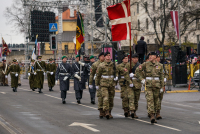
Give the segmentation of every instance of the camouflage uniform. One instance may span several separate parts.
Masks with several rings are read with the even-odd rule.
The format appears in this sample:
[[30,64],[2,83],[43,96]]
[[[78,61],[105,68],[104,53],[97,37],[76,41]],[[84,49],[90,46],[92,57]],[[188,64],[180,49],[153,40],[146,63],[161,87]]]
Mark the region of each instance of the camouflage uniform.
[[34,69],[35,69],[36,73],[37,87],[39,90],[43,89],[44,78],[44,74],[46,67],[46,63],[43,61],[39,62],[41,61],[36,61]]
[[31,88],[34,92],[36,90],[33,90],[37,88],[36,83],[36,79],[37,81],[36,76],[35,74],[34,76],[34,71],[35,73],[34,69],[34,65],[30,65],[28,69],[28,73],[30,73],[29,80],[30,90]]
[[[56,68],[57,68],[55,63],[49,63],[49,65],[48,63],[46,67],[48,82],[48,86],[50,91],[52,91],[52,87],[56,86],[55,85],[55,76]],[[52,75],[49,73],[53,72],[53,74]]]
[[5,78],[5,74],[8,70],[8,65],[5,63],[4,62],[3,71],[4,71],[3,76],[3,84],[4,86],[8,86],[8,78]]
[[[11,65],[5,75],[8,75],[10,72],[11,80],[11,87],[12,87],[14,92],[15,92],[18,86],[18,79],[20,71],[20,69],[19,65],[14,64],[12,65]],[[15,74],[19,74],[18,75],[16,78]]]
[[[151,116],[153,119],[154,117],[155,112],[156,114],[157,109],[159,94],[161,88],[164,87],[163,68],[157,61],[154,63],[150,61],[148,61],[139,66],[138,71],[136,73],[136,77],[140,80],[146,79],[146,85],[145,96],[147,100],[148,112]],[[143,73],[144,70],[144,76],[142,75]],[[153,122],[153,124],[155,120],[154,118]]]
[[121,86],[121,90],[122,106],[123,110],[124,108],[124,113],[127,118],[128,114],[129,109],[130,111],[134,111],[135,110],[134,101],[134,93],[129,86],[129,85],[133,83],[132,82],[130,79],[128,70],[127,70],[126,66],[128,63],[127,64],[123,63],[122,63],[117,66],[117,73],[119,76],[119,85]]
[[100,87],[99,91],[100,90],[101,90],[100,92],[102,96],[103,102],[103,111],[105,111],[107,115],[110,110],[110,114],[113,107],[114,103],[114,101],[113,103],[115,94],[114,86],[115,86],[114,78],[113,73],[114,75],[114,68],[113,70],[114,64],[113,62],[104,62],[100,64],[97,70],[95,82],[96,85]]
[[4,63],[0,62],[0,85],[3,85],[3,64]]

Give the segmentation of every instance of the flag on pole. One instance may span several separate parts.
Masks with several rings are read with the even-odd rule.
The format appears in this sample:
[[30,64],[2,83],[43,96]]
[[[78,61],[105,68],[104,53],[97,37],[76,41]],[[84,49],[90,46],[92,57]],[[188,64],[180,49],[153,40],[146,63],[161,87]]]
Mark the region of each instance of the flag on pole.
[[84,42],[83,29],[82,30],[83,24],[81,17],[82,18],[81,16],[80,18],[80,14],[78,11],[77,19],[76,34],[76,50],[80,50],[81,46]]
[[172,20],[176,33],[176,34],[179,40],[179,25],[178,21],[179,23],[178,16],[178,11],[170,11],[171,16]]
[[8,46],[2,37],[2,47],[3,45],[2,55],[6,55],[6,56],[10,54],[10,52]]
[[129,40],[131,39],[131,19],[130,4],[130,0],[126,0],[121,3],[107,7],[108,15],[109,18],[112,26],[111,28],[112,36],[112,41]]
[[121,50],[121,44],[119,40],[118,43],[119,50]]
[[0,56],[2,59],[2,46],[0,49]]
[[38,53],[39,57],[40,55],[40,43],[37,43]]

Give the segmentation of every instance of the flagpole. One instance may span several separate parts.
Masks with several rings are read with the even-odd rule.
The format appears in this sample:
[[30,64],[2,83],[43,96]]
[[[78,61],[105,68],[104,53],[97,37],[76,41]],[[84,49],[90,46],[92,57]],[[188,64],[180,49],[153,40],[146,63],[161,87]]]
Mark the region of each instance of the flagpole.
[[178,23],[179,27],[178,25],[179,29],[179,47],[181,47],[181,42],[180,29],[180,4],[179,0],[178,1]]
[[[131,67],[131,59],[132,55],[131,48],[131,28],[130,30],[130,36],[129,34],[130,38],[130,41],[129,39],[130,47],[129,45],[130,49],[130,74],[132,72]],[[129,7],[128,12],[130,12],[130,16],[131,20],[132,20],[130,8],[130,3],[128,3],[128,9]],[[127,1],[130,2],[129,0]],[[131,26],[131,25],[130,24],[130,26]]]

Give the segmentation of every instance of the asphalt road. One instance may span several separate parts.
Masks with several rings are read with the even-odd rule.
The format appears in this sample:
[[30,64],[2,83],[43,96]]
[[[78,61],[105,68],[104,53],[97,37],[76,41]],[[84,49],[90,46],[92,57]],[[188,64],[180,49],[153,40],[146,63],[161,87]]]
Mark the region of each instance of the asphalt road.
[[150,124],[150,120],[147,116],[145,93],[141,93],[141,97],[139,103],[139,109],[137,112],[139,119],[124,118],[121,104],[120,93],[116,93],[114,101],[115,104],[112,113],[114,119],[107,120],[98,118],[99,113],[97,109],[97,104],[94,105],[90,103],[90,99],[88,90],[85,90],[83,94],[82,104],[78,105],[76,102],[75,95],[73,88],[73,82],[67,96],[67,104],[61,104],[59,86],[55,86],[53,92],[49,92],[48,89],[47,84],[44,85],[43,94],[38,94],[37,92],[33,92],[29,89],[28,80],[22,80],[22,86],[18,88],[18,92],[13,93],[11,87],[4,87],[0,86],[0,134],[88,134],[93,133],[116,134],[127,134],[131,133],[142,134],[146,133],[151,134],[200,134],[200,93],[177,93],[165,94],[162,106],[161,114],[164,118],[162,120],[158,120],[158,123],[154,125]]

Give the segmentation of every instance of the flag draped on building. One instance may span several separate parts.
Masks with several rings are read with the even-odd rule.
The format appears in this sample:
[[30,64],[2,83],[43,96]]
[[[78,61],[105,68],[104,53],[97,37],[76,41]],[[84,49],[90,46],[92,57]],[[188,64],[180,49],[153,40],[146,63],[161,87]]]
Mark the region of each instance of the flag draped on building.
[[78,11],[77,19],[76,34],[76,50],[80,50],[81,46],[84,42],[84,37],[83,30],[84,32],[83,25],[83,21],[81,16],[79,12]]
[[126,0],[121,3],[107,7],[108,15],[109,18],[112,26],[111,28],[112,36],[112,41],[129,40],[131,39],[131,19],[130,4],[130,0]]
[[6,56],[10,54],[10,52],[8,46],[2,37],[2,46],[3,48],[2,53],[3,57],[5,55]]
[[171,16],[174,27],[175,28],[176,34],[179,40],[179,24],[178,15],[178,11],[170,11]]

